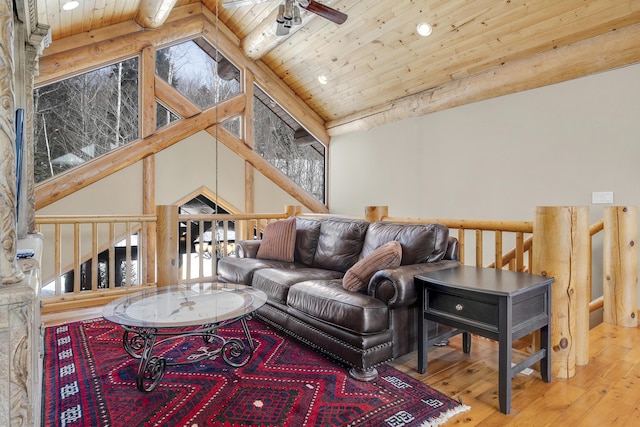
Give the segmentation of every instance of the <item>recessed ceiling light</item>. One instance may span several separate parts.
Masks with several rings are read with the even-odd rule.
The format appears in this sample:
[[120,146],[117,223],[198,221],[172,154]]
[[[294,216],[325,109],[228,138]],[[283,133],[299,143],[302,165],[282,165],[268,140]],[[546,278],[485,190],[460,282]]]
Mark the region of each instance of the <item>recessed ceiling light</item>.
[[69,1],[64,4],[63,3],[62,9],[68,11],[72,10],[78,7],[79,5],[79,1],[73,0],[71,1]]
[[319,83],[322,85],[326,85],[328,83],[328,79],[326,75],[319,75],[317,78]]
[[431,24],[427,23],[421,23],[417,25],[417,30],[418,34],[424,37],[426,37],[432,34],[433,29]]

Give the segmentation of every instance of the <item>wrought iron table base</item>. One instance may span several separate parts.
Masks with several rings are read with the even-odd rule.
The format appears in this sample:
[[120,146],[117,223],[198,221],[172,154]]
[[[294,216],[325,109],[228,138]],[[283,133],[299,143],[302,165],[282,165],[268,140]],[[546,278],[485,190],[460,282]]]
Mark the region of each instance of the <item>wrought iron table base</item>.
[[[216,358],[220,355],[229,366],[236,368],[246,365],[252,357],[254,350],[254,344],[246,321],[247,315],[243,317],[217,323],[205,325],[197,329],[192,329],[181,332],[171,331],[167,329],[121,326],[124,330],[123,339],[123,346],[126,352],[134,358],[140,360],[136,376],[136,386],[139,391],[150,392],[154,390],[163,378],[167,367],[197,363],[204,360]],[[188,357],[186,361],[172,361],[159,356],[153,355],[153,351],[156,346],[169,341],[191,336],[201,336],[206,344],[217,346],[200,354],[194,354]],[[218,334],[218,329],[238,321],[241,323],[248,345],[238,338],[227,339]]]

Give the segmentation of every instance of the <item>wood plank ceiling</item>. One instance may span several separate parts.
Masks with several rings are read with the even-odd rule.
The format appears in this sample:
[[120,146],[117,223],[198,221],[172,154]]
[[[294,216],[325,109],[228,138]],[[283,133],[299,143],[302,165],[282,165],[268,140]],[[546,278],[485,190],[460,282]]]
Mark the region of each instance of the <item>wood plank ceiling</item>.
[[[175,8],[200,2],[214,14],[218,11],[220,19],[241,41],[241,46],[252,59],[261,60],[326,121],[326,126],[332,134],[369,127],[405,116],[418,115],[468,102],[564,80],[640,61],[640,0],[379,0],[325,0],[321,1],[349,15],[346,23],[340,26],[315,15],[303,13],[304,24],[284,38],[267,34],[275,30],[275,13],[280,0],[265,1],[258,4],[227,9],[221,6],[222,0],[162,0]],[[70,12],[61,9],[68,0],[37,0],[39,21],[51,26],[53,43],[66,37],[135,19],[139,9],[160,0],[80,0],[80,7]],[[471,84],[481,82],[482,75],[493,79],[492,88],[479,95],[469,95]],[[419,37],[415,26],[423,21],[434,26],[431,37]],[[318,75],[326,75],[329,81],[325,86],[318,82]],[[496,89],[502,77],[511,87]]]

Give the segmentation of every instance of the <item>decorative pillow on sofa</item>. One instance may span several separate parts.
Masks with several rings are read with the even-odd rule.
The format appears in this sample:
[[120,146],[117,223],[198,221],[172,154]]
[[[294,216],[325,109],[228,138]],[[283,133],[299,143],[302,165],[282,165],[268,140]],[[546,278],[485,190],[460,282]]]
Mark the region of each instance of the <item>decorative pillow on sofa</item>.
[[295,216],[289,219],[277,221],[269,223],[264,229],[261,243],[256,256],[258,258],[280,261],[293,262],[294,258],[296,235],[296,223]]
[[390,241],[380,246],[364,258],[360,260],[349,269],[346,272],[343,278],[343,286],[346,290],[353,291],[365,290],[374,273],[380,270],[390,268],[396,268],[400,266],[402,258],[402,249],[401,244],[397,241]]

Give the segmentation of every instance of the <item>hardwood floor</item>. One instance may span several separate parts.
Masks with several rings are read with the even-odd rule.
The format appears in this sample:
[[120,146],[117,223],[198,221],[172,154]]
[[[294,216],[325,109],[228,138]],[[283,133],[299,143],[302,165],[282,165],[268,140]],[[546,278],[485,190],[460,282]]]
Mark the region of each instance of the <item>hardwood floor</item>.
[[[551,383],[545,383],[541,380],[539,372],[535,371],[530,375],[520,374],[512,381],[512,396],[511,412],[508,416],[499,412],[497,391],[498,377],[498,349],[497,342],[474,336],[471,354],[463,354],[460,336],[452,338],[449,346],[430,349],[428,357],[428,371],[423,375],[416,372],[417,362],[417,352],[411,353],[393,361],[391,365],[471,407],[469,411],[460,414],[450,420],[445,426],[595,426],[625,426],[638,425],[640,418],[640,328],[626,328],[601,323],[590,331],[590,360],[588,366],[577,366],[575,377],[568,379],[553,378]],[[101,308],[92,308],[73,312],[42,315],[46,326],[101,316]],[[520,351],[514,350],[514,360]]]
[[453,418],[447,425],[483,426],[625,426],[638,425],[640,418],[640,328],[625,328],[601,323],[590,331],[590,359],[588,365],[577,367],[575,377],[568,379],[553,378],[551,383],[542,382],[538,370],[529,375],[519,374],[512,382],[512,402],[510,415],[499,413],[497,392],[498,376],[498,348],[496,342],[473,336],[472,353],[466,356],[461,349],[462,342],[459,336],[451,340],[450,346],[430,350],[428,372],[422,376],[416,372],[417,354],[409,354],[393,362],[393,366],[450,396],[460,399],[472,409]]

